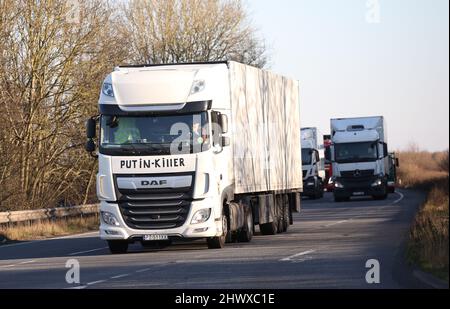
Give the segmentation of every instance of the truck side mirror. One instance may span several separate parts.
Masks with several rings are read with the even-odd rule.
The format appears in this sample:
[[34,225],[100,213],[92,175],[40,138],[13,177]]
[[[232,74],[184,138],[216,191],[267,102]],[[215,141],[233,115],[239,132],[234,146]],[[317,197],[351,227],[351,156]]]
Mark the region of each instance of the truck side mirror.
[[85,145],[85,150],[90,153],[94,152],[96,148],[95,141],[94,143],[93,139],[88,139]]
[[86,137],[89,139],[95,138],[96,136],[96,123],[95,119],[91,118],[89,118],[86,123]]
[[219,117],[219,125],[221,126],[222,132],[223,133],[227,133],[228,131],[228,118],[226,114],[220,114]]
[[395,158],[395,163],[396,167],[399,167],[399,159],[397,158]]
[[383,147],[383,158],[387,157],[389,154],[388,155],[388,150],[387,143],[382,142],[384,143],[382,143]]
[[225,136],[222,136],[221,139],[221,145],[222,147],[229,146],[230,144],[230,138]]

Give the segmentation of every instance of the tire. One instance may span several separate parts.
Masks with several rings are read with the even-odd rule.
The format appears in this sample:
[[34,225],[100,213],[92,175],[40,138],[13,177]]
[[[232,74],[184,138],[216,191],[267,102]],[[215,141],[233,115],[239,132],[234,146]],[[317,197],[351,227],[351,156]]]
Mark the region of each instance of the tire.
[[287,232],[288,228],[290,224],[290,220],[289,205],[286,205],[284,208],[283,213],[282,228],[282,232]]
[[320,189],[319,187],[320,191],[320,195],[319,198],[323,198],[324,196],[324,187],[323,182],[320,182]]
[[382,195],[377,195],[372,197],[376,200],[385,200],[388,196],[388,189],[387,185],[385,185],[384,192]]
[[220,249],[224,247],[228,234],[228,219],[227,217],[224,213],[222,216],[222,228],[224,232],[221,236],[218,236],[207,238],[207,245],[209,249]]
[[334,197],[334,201],[340,203],[338,202],[343,202],[343,198],[335,196]]
[[244,227],[238,232],[237,237],[237,241],[240,242],[250,242],[253,236],[253,228],[254,230],[253,217],[252,210],[249,206],[246,215],[246,219],[244,225]]
[[128,241],[126,240],[108,240],[108,245],[111,253],[114,254],[123,254],[127,252],[128,248]]
[[273,235],[277,234],[278,226],[276,218],[274,222],[273,222],[262,224],[259,225],[260,229],[262,235]]
[[334,196],[334,201],[336,202],[340,202],[349,201],[350,199],[350,197],[340,197]]

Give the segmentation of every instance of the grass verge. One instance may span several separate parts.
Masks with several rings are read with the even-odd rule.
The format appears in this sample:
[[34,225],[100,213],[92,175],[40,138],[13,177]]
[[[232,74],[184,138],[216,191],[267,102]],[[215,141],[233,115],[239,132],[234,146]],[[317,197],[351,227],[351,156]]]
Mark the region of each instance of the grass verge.
[[449,193],[448,152],[430,153],[429,152],[412,152],[400,153],[400,163],[399,176],[403,181],[403,186],[424,190],[427,192],[427,198],[425,202],[421,207],[414,220],[410,230],[407,248],[407,258],[409,262],[417,266],[424,271],[428,272],[448,282],[449,280]]
[[3,242],[10,241],[19,241],[41,239],[50,237],[61,236],[98,230],[99,223],[99,219],[98,215],[93,215],[91,216],[65,218],[54,220],[43,220],[31,222],[20,223],[8,226],[0,226],[0,244],[3,237]]

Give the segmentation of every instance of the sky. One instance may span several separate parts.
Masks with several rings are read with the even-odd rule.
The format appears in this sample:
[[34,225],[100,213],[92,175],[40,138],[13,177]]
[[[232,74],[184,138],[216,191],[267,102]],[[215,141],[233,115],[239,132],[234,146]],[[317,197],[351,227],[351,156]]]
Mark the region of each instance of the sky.
[[391,150],[404,150],[414,143],[422,150],[437,151],[448,149],[449,145],[449,0],[253,0],[244,0],[252,24],[269,47],[270,60],[269,69],[300,81],[301,126],[316,126],[324,134],[329,133],[329,118],[384,115],[387,126],[388,142]]

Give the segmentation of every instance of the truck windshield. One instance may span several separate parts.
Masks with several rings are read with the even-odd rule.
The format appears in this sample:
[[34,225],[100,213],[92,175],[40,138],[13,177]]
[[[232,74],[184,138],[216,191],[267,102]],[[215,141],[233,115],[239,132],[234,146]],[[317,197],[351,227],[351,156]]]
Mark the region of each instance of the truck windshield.
[[159,155],[193,153],[200,152],[209,149],[209,137],[207,125],[208,124],[206,111],[198,114],[158,116],[118,116],[102,115],[100,122],[101,131],[100,138],[100,153],[112,155]]
[[335,144],[335,161],[339,163],[345,163],[364,162],[377,161],[378,155],[377,142],[359,142],[355,143],[339,143]]
[[302,148],[302,155],[301,153],[302,159],[302,165],[310,165],[312,160],[312,149],[310,148]]

